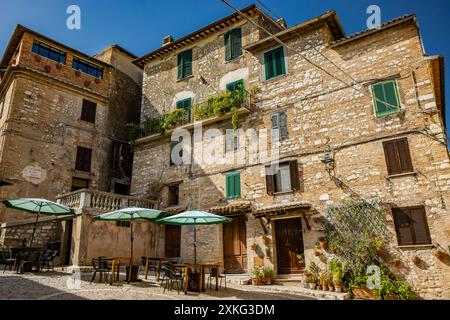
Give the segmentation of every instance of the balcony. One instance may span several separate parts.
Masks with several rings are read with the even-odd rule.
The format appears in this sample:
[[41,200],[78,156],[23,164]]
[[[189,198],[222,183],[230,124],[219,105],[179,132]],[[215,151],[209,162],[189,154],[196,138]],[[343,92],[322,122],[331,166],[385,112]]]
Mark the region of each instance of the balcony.
[[209,97],[205,102],[192,106],[192,114],[190,118],[186,110],[180,109],[173,111],[159,117],[148,118],[138,125],[130,129],[130,141],[136,144],[139,144],[159,139],[162,136],[170,134],[174,128],[180,128],[188,130],[193,129],[195,125],[199,124],[204,125],[211,124],[221,120],[232,119],[233,128],[237,128],[237,121],[239,116],[249,113],[251,108],[251,97],[250,93],[244,90],[240,90],[237,92],[225,92]]
[[77,191],[62,195],[57,197],[57,202],[74,209],[77,214],[88,213],[96,214],[100,213],[113,211],[129,207],[133,207],[148,208],[152,209],[157,208],[157,202],[155,201],[131,196],[127,196],[105,192],[82,189]]

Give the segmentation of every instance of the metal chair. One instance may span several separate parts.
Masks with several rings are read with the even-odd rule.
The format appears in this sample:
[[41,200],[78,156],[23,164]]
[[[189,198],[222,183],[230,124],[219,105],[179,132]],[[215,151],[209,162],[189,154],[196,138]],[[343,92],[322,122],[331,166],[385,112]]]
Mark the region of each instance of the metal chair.
[[222,280],[224,280],[225,286],[224,286],[226,291],[227,287],[226,280],[226,271],[224,268],[224,273],[219,273],[219,268],[209,268],[209,274],[208,279],[209,289],[211,289],[212,279],[214,278],[218,278],[219,282],[219,287],[222,287]]
[[58,254],[58,251],[56,250],[46,250],[42,256],[41,257],[41,265],[40,270],[42,271],[45,265],[46,267],[47,265],[47,271],[51,269],[53,272],[54,270],[54,260]]
[[16,261],[16,254],[15,254],[10,251],[9,252],[5,251],[0,251],[0,261],[4,266],[3,274],[6,270],[8,266],[9,267],[9,271],[11,271]]
[[100,282],[103,275],[104,273],[105,275],[105,282],[107,282],[108,276],[108,275],[111,270],[107,265],[106,261],[102,261],[101,257],[97,258],[93,258],[92,261],[92,265],[94,272],[91,279],[90,283],[92,283],[94,280],[97,273],[97,271],[100,275]]
[[19,272],[19,273],[28,272],[33,272],[34,269],[37,272],[41,271],[40,270],[40,264],[41,252],[39,251],[30,251],[28,252],[24,252],[22,255],[20,263]]
[[[174,283],[177,285],[177,291],[179,295],[181,284],[183,280],[183,276],[182,272],[177,271],[174,267],[172,263],[164,263],[161,265],[161,269],[163,273],[162,284],[164,288],[164,294],[167,288],[170,292],[173,287]],[[166,284],[166,286],[164,286],[164,285],[164,280]]]

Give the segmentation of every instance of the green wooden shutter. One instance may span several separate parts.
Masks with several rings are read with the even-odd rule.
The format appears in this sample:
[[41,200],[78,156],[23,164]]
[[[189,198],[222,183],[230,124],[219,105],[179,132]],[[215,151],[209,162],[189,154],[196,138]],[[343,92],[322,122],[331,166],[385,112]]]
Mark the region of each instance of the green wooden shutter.
[[190,51],[186,51],[184,55],[183,70],[183,77],[186,77],[192,75],[192,50],[188,50]]
[[392,80],[372,85],[372,92],[374,99],[374,104],[377,117],[393,113],[398,112],[400,108],[400,104],[396,82]]
[[231,60],[232,58],[232,53],[231,36],[231,32],[226,32],[224,36],[225,42],[225,57],[226,61]]
[[178,53],[177,70],[177,77],[178,79],[182,79],[183,77],[183,55],[181,52],[179,55]]
[[240,174],[239,173],[238,173],[234,175],[234,198],[240,198],[241,196],[240,176]]
[[227,199],[232,199],[234,194],[234,179],[232,175],[227,175],[226,178],[226,195]]
[[274,76],[279,76],[285,74],[284,52],[283,47],[282,46],[279,48],[274,50],[274,69],[275,71]]
[[273,55],[271,50],[270,52],[266,52],[264,55],[265,73],[265,79],[267,80],[273,77],[274,76],[273,59]]
[[242,38],[241,29],[239,28],[231,31],[231,44],[232,58],[235,58],[240,56],[241,54],[242,56]]

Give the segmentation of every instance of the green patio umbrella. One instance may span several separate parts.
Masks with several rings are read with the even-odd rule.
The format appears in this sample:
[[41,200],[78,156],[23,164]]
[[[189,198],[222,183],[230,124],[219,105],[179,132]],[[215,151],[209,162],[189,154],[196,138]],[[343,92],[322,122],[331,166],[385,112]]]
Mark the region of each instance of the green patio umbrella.
[[130,221],[130,254],[131,258],[129,270],[128,281],[129,283],[131,279],[131,273],[133,257],[133,243],[134,239],[133,234],[133,220],[142,220],[152,222],[160,218],[166,212],[159,210],[133,207],[129,207],[97,216],[95,220],[106,221]]
[[231,219],[223,216],[217,215],[205,211],[194,210],[188,211],[172,216],[167,217],[156,221],[157,223],[177,225],[194,225],[194,264],[196,264],[196,246],[197,248],[196,239],[196,225],[207,225],[228,223],[231,222]]
[[23,199],[7,200],[2,200],[6,207],[28,212],[37,214],[31,238],[29,247],[31,247],[33,242],[37,224],[40,215],[58,216],[73,215],[75,214],[74,210],[63,205],[44,199],[22,198]]

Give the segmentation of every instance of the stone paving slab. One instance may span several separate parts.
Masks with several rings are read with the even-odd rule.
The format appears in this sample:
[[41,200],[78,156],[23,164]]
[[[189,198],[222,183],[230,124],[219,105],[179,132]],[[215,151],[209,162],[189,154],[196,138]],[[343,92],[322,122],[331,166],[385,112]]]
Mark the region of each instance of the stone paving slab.
[[164,292],[163,288],[151,277],[147,280],[129,285],[123,282],[112,285],[97,282],[89,283],[91,273],[81,273],[81,279],[78,283],[79,287],[73,287],[77,284],[73,281],[70,273],[56,272],[44,272],[36,274],[18,274],[8,271],[0,274],[0,300],[82,300],[86,299],[93,300],[194,300],[198,299],[213,300],[313,300],[317,298],[307,296],[298,292],[278,291],[269,290],[248,286],[229,285],[227,289],[222,288],[217,292],[209,289],[204,293],[190,293],[186,295],[181,291],[179,295],[176,290]]

